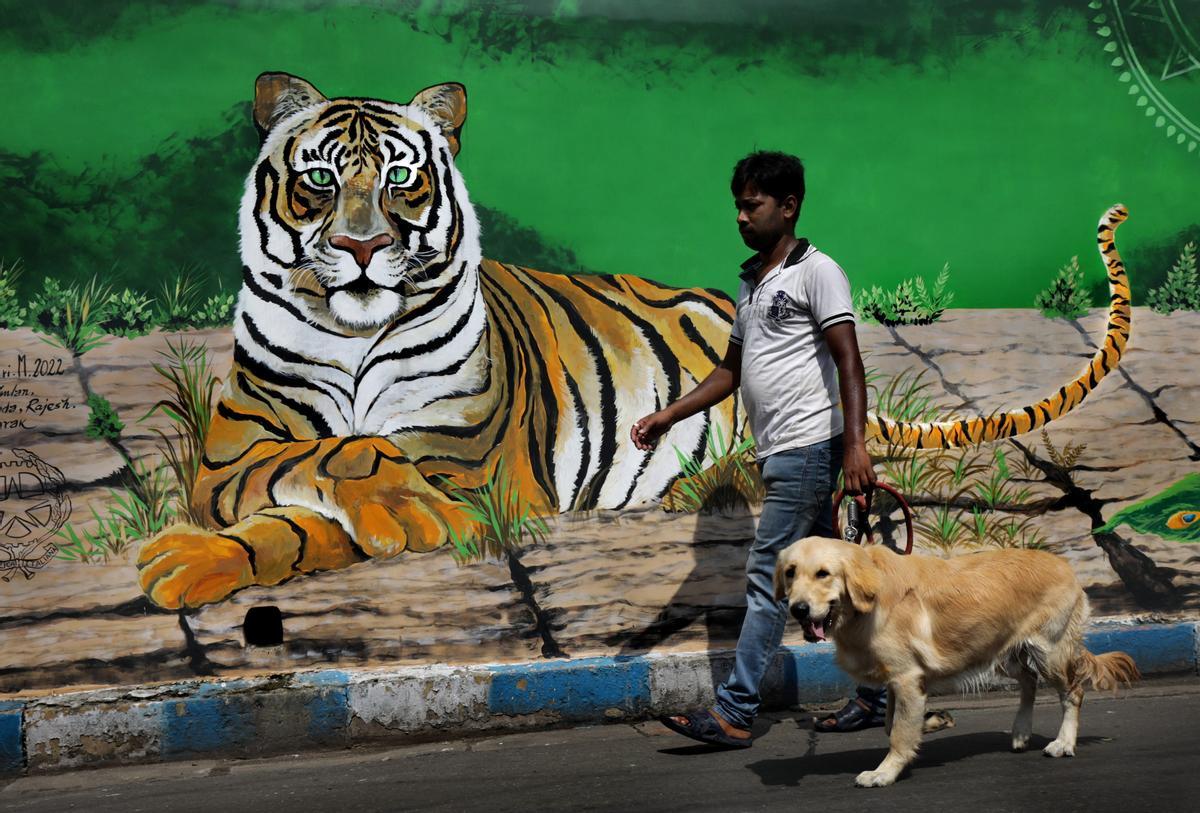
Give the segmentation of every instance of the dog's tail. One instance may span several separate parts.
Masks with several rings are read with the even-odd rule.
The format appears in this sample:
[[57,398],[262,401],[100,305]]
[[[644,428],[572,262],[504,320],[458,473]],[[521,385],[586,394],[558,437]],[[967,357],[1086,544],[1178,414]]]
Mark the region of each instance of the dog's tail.
[[1116,692],[1121,685],[1130,686],[1142,677],[1132,657],[1123,652],[1116,651],[1095,655],[1080,646],[1074,665],[1073,683],[1078,687],[1085,682],[1090,682],[1094,690]]

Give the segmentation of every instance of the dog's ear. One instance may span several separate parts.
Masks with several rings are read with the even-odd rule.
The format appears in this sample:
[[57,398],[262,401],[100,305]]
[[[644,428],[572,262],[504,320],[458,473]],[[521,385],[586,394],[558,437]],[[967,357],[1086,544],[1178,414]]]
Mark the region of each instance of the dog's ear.
[[787,588],[785,575],[785,570],[788,565],[788,558],[786,549],[784,553],[779,556],[774,573],[774,598],[776,602],[783,600],[787,594]]
[[844,578],[851,602],[856,611],[863,614],[871,612],[874,608],[876,597],[881,587],[881,577],[879,571],[865,550],[857,549],[854,554],[845,560]]

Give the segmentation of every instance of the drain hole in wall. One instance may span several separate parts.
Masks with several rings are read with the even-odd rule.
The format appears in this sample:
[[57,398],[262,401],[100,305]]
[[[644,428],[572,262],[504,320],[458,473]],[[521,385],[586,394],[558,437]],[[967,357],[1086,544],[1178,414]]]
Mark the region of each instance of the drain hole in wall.
[[248,609],[243,624],[244,639],[247,646],[257,646],[261,647],[282,645],[283,641],[282,617],[279,608],[275,606],[258,606]]

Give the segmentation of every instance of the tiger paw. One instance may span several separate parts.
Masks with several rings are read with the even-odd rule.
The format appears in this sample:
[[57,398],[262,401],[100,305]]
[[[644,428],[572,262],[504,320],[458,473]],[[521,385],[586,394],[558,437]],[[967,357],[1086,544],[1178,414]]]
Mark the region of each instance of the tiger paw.
[[440,513],[422,501],[413,500],[403,504],[402,508],[396,509],[380,504],[367,504],[351,514],[357,542],[362,549],[372,557],[383,558],[394,556],[403,551],[424,552],[438,547],[448,539],[445,521]]
[[166,609],[192,608],[222,600],[237,590],[255,583],[250,557],[246,548],[232,540],[185,526],[177,526],[165,531],[142,548],[138,556],[139,582],[142,589],[155,604]]
[[338,484],[336,492],[337,502],[345,510],[356,544],[370,557],[385,558],[394,556],[403,551],[422,552],[436,549],[449,539],[449,526],[460,513],[444,493],[430,484],[413,464],[385,460],[377,466],[377,475],[373,478],[347,478]]

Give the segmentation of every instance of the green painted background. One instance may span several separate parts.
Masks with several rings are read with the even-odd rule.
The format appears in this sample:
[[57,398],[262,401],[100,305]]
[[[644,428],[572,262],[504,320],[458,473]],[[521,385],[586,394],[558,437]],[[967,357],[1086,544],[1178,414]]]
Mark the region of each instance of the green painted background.
[[[485,254],[550,269],[636,273],[671,283],[734,288],[733,266],[747,253],[737,235],[727,181],[733,162],[752,147],[785,149],[805,158],[810,182],[800,230],[842,263],[854,284],[892,284],[915,274],[931,279],[949,261],[956,307],[1025,307],[1075,253],[1094,281],[1103,279],[1092,234],[1105,207],[1120,200],[1132,210],[1119,238],[1137,292],[1161,281],[1184,240],[1197,234],[1200,157],[1164,139],[1128,99],[1085,2],[859,2],[847,0],[484,2],[149,2],[5,2],[0,40],[0,89],[6,120],[0,135],[0,257],[24,261],[23,288],[40,287],[41,276],[106,277],[150,290],[183,267],[237,284],[236,207],[257,142],[246,108],[257,73],[268,69],[298,73],[327,93],[404,100],[427,85],[455,79],[468,87],[469,110],[460,165],[485,225]],[[1177,84],[1185,102],[1200,100],[1199,80]]]

